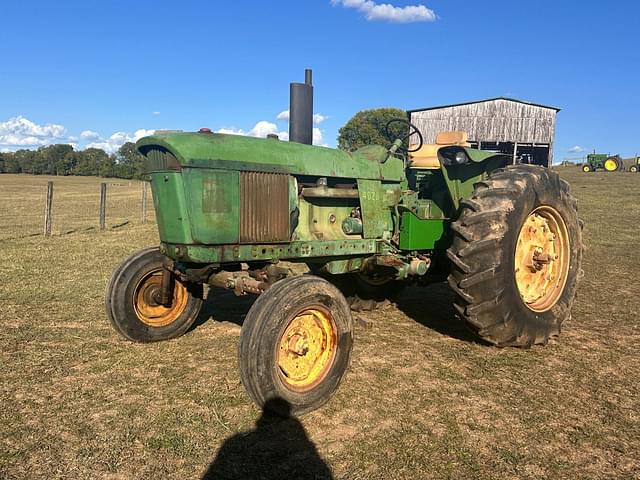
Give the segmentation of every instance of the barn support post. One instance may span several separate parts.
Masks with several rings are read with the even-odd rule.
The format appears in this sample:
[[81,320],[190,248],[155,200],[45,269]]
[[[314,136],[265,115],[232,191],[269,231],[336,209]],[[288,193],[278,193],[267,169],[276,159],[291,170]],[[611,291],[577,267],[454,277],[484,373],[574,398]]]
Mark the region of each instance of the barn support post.
[[549,143],[548,152],[547,168],[551,168],[552,164],[553,156],[553,143]]
[[513,153],[512,164],[514,164],[515,166],[517,157],[518,141],[514,142]]

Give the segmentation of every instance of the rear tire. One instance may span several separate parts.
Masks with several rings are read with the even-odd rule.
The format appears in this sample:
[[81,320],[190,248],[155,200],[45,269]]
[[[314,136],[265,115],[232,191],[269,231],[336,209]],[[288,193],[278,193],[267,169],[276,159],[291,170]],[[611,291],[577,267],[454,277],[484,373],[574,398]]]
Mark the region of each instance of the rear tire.
[[612,156],[614,157],[608,157],[603,163],[603,167],[605,171],[610,172],[616,172],[621,171],[623,166],[622,162],[620,158],[616,156]]
[[202,306],[203,288],[201,284],[184,283],[175,278],[171,307],[164,307],[154,302],[153,290],[159,287],[159,278],[162,274],[165,256],[155,246],[135,253],[121,263],[114,271],[106,289],[105,302],[107,316],[114,329],[128,340],[145,343],[171,339],[182,335],[189,329],[197,318]]
[[[353,322],[347,301],[337,288],[324,279],[310,275],[281,279],[259,296],[248,313],[242,327],[238,352],[238,361],[241,379],[249,395],[260,408],[275,408],[275,413],[300,415],[318,408],[328,401],[336,390],[349,365],[353,341]],[[277,411],[277,405],[287,405],[287,411]],[[272,399],[281,399],[286,402],[268,402]]]
[[[577,214],[577,201],[569,194],[569,185],[554,172],[542,167],[515,165],[493,172],[488,180],[477,183],[471,198],[462,201],[459,218],[451,225],[454,233],[452,244],[447,253],[452,263],[452,272],[449,278],[449,284],[456,294],[455,309],[468,326],[482,338],[494,345],[528,347],[534,344],[546,344],[551,336],[559,335],[562,322],[569,318],[579,279],[582,275],[581,264],[583,251],[582,226]],[[521,239],[527,221],[535,222],[526,227],[531,235],[546,235],[541,238],[526,238],[525,247],[534,252],[527,261],[531,285],[522,285],[523,249]],[[544,250],[534,245],[546,245]]]

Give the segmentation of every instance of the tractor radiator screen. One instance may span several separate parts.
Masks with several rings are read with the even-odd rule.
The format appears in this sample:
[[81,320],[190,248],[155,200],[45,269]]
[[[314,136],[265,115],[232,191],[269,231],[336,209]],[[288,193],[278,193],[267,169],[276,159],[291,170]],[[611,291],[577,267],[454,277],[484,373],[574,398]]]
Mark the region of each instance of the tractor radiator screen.
[[255,243],[288,242],[290,238],[289,213],[289,176],[285,174],[280,174],[256,172],[240,172],[240,243]]

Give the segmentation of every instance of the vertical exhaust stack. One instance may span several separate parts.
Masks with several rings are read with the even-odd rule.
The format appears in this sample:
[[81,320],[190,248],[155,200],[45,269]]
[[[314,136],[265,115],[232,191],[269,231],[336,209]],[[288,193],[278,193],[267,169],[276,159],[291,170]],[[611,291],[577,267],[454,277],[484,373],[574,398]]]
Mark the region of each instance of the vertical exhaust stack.
[[305,69],[305,83],[290,83],[290,106],[289,110],[290,114],[289,123],[289,141],[310,145],[312,144],[313,134],[313,100],[312,69]]

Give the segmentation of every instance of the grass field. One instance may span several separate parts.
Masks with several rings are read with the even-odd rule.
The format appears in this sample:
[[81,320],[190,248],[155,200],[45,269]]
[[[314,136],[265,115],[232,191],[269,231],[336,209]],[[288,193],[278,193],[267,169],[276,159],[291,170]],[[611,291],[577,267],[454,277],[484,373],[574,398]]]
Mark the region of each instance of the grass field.
[[[0,241],[43,234],[47,181],[53,181],[54,187],[52,218],[52,234],[58,235],[99,229],[100,182],[107,183],[106,227],[113,227],[125,223],[142,223],[142,182],[135,180],[109,179],[90,177],[36,176],[16,174],[2,174],[0,178]],[[154,221],[150,189],[148,195],[148,211],[147,220]]]
[[[137,222],[104,232],[90,231],[59,236],[5,239],[18,236],[7,219],[25,215],[27,206],[43,209],[43,178],[0,175],[0,249],[4,257],[0,269],[0,478],[200,478],[208,469],[214,479],[222,454],[213,462],[223,445],[227,463],[253,462],[270,479],[271,462],[284,456],[276,447],[298,455],[293,461],[308,462],[310,475],[330,471],[335,479],[493,478],[606,479],[640,478],[640,310],[638,305],[640,174],[584,174],[572,168],[560,171],[570,181],[586,226],[585,274],[570,322],[565,323],[561,337],[547,346],[527,350],[491,348],[477,342],[454,317],[449,289],[442,285],[407,290],[395,305],[357,315],[369,321],[370,328],[357,328],[352,366],[336,395],[325,407],[302,418],[301,423],[262,420],[254,432],[260,414],[241,386],[236,363],[236,347],[243,318],[251,303],[251,297],[236,298],[226,292],[209,295],[198,326],[178,340],[148,345],[133,344],[120,339],[107,323],[103,305],[103,291],[112,269],[131,252],[158,242],[155,227]],[[58,208],[84,216],[94,206],[71,194]],[[92,193],[100,179],[63,179]],[[133,185],[129,203],[138,201],[140,189]],[[137,206],[132,214],[123,209],[118,219],[140,214]]]

